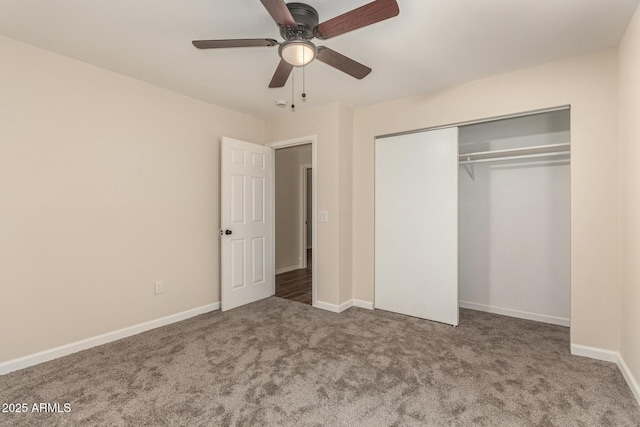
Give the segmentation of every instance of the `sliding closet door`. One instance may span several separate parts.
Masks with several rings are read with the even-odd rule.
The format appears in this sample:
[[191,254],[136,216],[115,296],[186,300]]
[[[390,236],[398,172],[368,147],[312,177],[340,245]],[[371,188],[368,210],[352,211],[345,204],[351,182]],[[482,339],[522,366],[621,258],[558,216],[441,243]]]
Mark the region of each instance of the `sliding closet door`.
[[375,304],[376,308],[454,325],[458,325],[458,128],[437,130],[377,139],[375,149]]

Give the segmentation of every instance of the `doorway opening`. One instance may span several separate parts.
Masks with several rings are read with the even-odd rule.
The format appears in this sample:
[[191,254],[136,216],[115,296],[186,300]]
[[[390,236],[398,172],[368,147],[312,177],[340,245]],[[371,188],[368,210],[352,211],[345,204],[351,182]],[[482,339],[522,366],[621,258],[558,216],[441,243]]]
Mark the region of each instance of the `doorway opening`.
[[275,283],[274,296],[311,305],[315,303],[316,254],[314,253],[316,237],[314,208],[316,196],[316,169],[314,165],[315,138],[308,137],[268,145],[274,150],[274,201],[273,205],[274,215],[274,261]]

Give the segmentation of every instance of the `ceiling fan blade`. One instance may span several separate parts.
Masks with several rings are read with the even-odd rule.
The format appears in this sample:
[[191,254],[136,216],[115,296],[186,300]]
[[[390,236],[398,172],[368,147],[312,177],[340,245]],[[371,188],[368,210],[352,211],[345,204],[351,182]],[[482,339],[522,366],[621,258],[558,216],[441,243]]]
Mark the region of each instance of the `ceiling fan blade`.
[[278,88],[283,87],[286,83],[293,69],[293,65],[290,64],[283,60],[281,60],[275,72],[269,85],[269,88]]
[[225,48],[248,47],[274,46],[279,43],[273,39],[225,39],[221,40],[196,40],[191,43],[196,47],[200,49]]
[[358,79],[361,79],[367,76],[372,70],[368,67],[354,60],[328,48],[323,46],[319,46],[317,56],[318,60]]
[[295,20],[286,5],[284,0],[261,0],[262,3],[277,24],[281,26],[295,26],[296,24]]
[[319,24],[314,29],[314,35],[320,39],[326,39],[340,35],[396,16],[399,14],[399,8],[396,0],[377,0]]

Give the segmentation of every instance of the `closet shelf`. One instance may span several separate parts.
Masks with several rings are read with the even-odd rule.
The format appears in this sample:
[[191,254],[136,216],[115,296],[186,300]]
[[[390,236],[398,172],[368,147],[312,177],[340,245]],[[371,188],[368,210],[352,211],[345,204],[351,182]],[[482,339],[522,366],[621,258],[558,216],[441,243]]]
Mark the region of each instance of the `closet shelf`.
[[477,163],[523,159],[546,157],[565,156],[570,155],[570,143],[565,143],[561,144],[553,144],[547,145],[513,149],[485,151],[481,152],[465,153],[459,154],[459,164],[464,165],[472,180],[475,181],[475,175],[474,164]]
[[554,156],[558,156],[570,154],[570,143],[565,143],[561,144],[555,144],[513,149],[487,151],[459,154],[459,163],[464,164],[515,159]]

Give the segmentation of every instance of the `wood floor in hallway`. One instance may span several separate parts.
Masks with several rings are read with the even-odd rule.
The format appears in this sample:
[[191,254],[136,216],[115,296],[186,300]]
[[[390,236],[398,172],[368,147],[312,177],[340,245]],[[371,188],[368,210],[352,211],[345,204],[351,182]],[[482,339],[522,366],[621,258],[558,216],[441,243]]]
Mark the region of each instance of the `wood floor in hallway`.
[[307,249],[307,268],[295,270],[288,272],[276,275],[276,291],[275,296],[311,305],[312,303],[312,266],[311,257],[312,249]]

